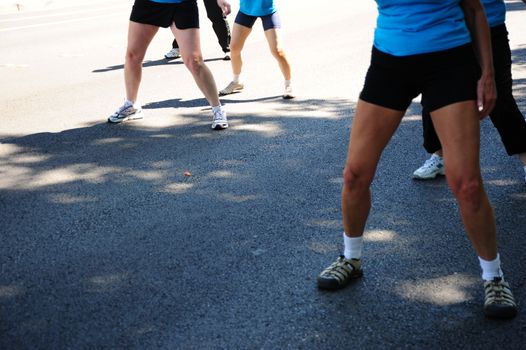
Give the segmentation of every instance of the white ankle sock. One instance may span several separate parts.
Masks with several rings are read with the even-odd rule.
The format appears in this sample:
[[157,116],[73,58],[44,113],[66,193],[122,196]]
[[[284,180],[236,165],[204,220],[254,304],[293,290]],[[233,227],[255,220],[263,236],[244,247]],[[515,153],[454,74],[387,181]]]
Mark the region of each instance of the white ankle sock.
[[292,82],[291,84],[291,80],[285,80],[285,87],[287,87],[291,86]]
[[132,106],[136,103],[134,101],[128,100],[126,97],[125,99],[125,104],[128,105]]
[[363,236],[357,237],[348,237],[344,231],[343,235],[344,241],[344,255],[346,259],[360,259],[362,254],[363,244]]
[[501,265],[500,261],[500,257],[498,253],[496,259],[489,261],[483,259],[479,257],[479,260],[482,271],[482,279],[488,281],[488,280],[492,280],[496,277],[503,277],[503,273],[500,266]]
[[233,82],[235,83],[239,83],[240,79],[240,75],[234,75],[233,78]]
[[213,113],[218,112],[216,111],[220,111],[222,106],[220,105],[216,106],[212,106],[212,109]]

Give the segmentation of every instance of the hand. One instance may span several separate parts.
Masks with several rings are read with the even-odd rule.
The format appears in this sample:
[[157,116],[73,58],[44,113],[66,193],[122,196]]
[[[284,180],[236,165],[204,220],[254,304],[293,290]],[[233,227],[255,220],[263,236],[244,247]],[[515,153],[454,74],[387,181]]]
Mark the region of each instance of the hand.
[[231,7],[230,3],[226,0],[217,0],[217,3],[219,7],[220,7],[222,11],[224,16],[226,16],[230,14],[231,12]]
[[494,108],[497,97],[496,87],[494,79],[493,74],[482,74],[482,75],[477,84],[477,104],[479,112],[481,119],[485,118],[492,110]]

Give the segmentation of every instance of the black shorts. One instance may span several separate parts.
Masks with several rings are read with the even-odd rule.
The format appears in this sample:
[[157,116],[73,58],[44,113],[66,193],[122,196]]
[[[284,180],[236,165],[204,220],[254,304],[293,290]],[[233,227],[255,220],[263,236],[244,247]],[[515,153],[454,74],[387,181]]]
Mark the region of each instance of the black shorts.
[[471,43],[451,49],[430,53],[407,56],[394,56],[380,51],[373,47],[371,57],[371,62],[360,97],[364,101],[394,110],[405,111],[417,95],[422,94],[422,106],[430,112],[453,103],[477,99],[477,82],[480,76],[480,69]]
[[196,0],[187,0],[180,3],[158,3],[147,0],[135,0],[130,17],[130,21],[131,21],[143,24],[147,24],[165,28],[170,27],[174,23],[177,28],[180,29],[199,28],[199,15]]
[[252,28],[255,22],[259,18],[261,18],[263,26],[264,31],[275,28],[281,28],[281,21],[277,11],[269,15],[263,16],[251,16],[239,11],[235,19],[235,23],[236,23],[245,27]]

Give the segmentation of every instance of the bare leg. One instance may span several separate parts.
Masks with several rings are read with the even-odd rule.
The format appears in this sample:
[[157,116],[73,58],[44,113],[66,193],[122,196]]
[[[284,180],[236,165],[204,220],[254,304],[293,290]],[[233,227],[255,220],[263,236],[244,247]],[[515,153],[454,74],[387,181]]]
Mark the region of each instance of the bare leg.
[[150,25],[129,21],[128,38],[128,43],[125,58],[124,74],[125,78],[126,98],[131,101],[135,102],[137,99],[138,92],[142,76],[142,65],[146,51],[151,41],[157,32],[158,31],[158,27]]
[[480,172],[479,156],[480,146],[480,123],[475,102],[470,100],[446,106],[431,113],[434,125],[441,142],[443,150],[447,181],[458,203],[464,226],[478,256],[489,261],[494,260],[497,255],[496,228],[493,211],[484,189]]
[[281,43],[281,39],[280,32],[278,28],[273,28],[265,31],[265,35],[270,49],[272,54],[278,62],[280,68],[285,80],[291,80],[291,67],[289,62],[282,47]]
[[181,50],[181,54],[185,65],[191,73],[197,85],[204,95],[210,105],[215,107],[220,105],[216,84],[213,76],[211,72],[205,64],[202,55],[200,44],[200,36],[199,29],[196,28],[180,30],[173,25],[171,27],[172,31],[175,36]]
[[362,235],[370,209],[371,201],[370,185],[373,179],[381,154],[398,126],[403,116],[404,112],[385,108],[359,100],[352,126],[346,164],[344,172],[344,178],[341,201],[342,205],[343,225],[346,234],[351,237],[358,237]]
[[253,29],[234,23],[232,33],[232,37],[230,45],[231,55],[231,61],[232,71],[234,75],[240,75],[242,68],[242,61],[241,52],[244,46],[246,40]]

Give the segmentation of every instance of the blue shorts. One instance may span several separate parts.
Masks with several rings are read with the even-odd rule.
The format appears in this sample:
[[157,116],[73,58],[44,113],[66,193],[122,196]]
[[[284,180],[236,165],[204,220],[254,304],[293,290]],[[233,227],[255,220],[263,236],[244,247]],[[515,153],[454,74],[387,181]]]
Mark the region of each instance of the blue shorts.
[[235,23],[236,23],[245,27],[252,28],[255,22],[259,18],[261,18],[263,26],[264,31],[271,29],[276,28],[281,28],[281,23],[280,18],[277,11],[272,14],[263,16],[253,16],[247,15],[239,11],[235,19]]

